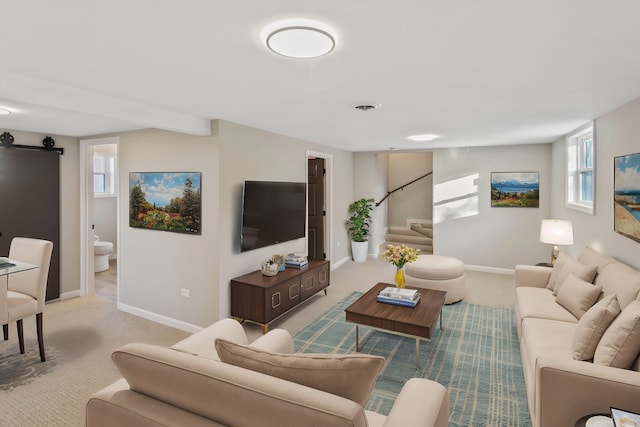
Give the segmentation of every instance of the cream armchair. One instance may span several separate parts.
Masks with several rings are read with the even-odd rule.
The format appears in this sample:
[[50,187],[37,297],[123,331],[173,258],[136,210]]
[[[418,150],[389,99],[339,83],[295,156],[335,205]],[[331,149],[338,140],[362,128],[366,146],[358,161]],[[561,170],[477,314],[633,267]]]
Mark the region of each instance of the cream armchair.
[[3,324],[4,339],[8,341],[8,323],[16,321],[20,353],[25,354],[23,328],[23,318],[35,315],[39,348],[41,361],[45,361],[43,334],[43,320],[42,315],[45,303],[45,297],[50,263],[53,247],[53,242],[39,239],[16,237],[11,242],[9,258],[38,266],[40,268],[15,273],[7,276],[7,293],[0,297],[0,319]]

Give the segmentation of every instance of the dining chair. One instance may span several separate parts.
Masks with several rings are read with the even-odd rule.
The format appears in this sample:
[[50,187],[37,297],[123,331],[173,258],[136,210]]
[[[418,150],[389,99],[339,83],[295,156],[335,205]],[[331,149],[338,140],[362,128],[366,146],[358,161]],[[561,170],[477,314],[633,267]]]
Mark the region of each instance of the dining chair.
[[0,313],[0,318],[3,323],[4,340],[8,340],[8,322],[16,321],[20,353],[25,354],[23,328],[23,318],[35,315],[38,342],[41,362],[45,361],[43,333],[43,314],[49,270],[53,246],[52,242],[40,239],[17,237],[11,240],[8,258],[39,266],[34,269],[7,275],[7,294],[0,297],[0,307],[6,307],[6,313]]

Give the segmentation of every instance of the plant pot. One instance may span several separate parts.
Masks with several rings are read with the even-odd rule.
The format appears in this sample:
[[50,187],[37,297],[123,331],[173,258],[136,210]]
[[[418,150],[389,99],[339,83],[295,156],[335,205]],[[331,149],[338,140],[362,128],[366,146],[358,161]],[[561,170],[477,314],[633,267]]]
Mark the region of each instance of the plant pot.
[[368,241],[361,242],[351,241],[352,256],[354,262],[363,262],[367,260],[368,246]]

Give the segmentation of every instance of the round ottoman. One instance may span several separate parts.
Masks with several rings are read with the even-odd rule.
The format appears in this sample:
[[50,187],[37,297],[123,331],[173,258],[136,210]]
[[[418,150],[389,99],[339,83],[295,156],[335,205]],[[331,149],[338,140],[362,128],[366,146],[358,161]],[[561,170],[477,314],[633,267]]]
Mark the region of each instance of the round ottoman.
[[406,285],[421,288],[445,291],[447,292],[445,304],[449,304],[457,302],[463,299],[467,293],[465,282],[464,264],[459,260],[452,257],[433,255],[419,255],[417,260],[405,265],[405,275]]

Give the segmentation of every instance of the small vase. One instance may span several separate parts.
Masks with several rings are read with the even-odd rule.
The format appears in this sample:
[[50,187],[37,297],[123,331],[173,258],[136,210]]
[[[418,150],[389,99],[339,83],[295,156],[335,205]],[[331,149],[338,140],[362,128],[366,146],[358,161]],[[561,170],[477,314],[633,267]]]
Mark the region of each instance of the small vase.
[[397,288],[405,288],[405,280],[404,271],[402,267],[398,267],[395,276],[395,283]]

